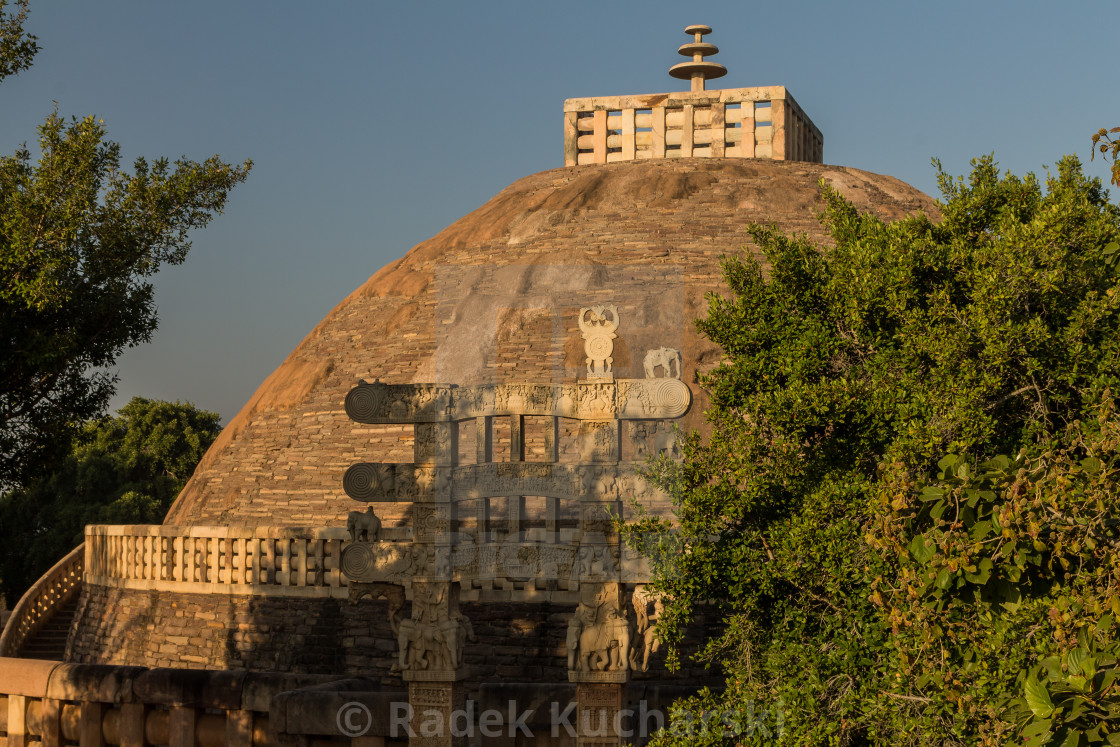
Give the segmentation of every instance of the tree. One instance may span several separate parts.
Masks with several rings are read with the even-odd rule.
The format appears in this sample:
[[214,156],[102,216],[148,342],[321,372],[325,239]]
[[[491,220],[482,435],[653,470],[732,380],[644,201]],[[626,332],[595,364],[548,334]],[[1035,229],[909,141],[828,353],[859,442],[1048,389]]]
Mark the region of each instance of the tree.
[[[182,263],[189,249],[188,231],[204,226],[224,207],[230,189],[247,178],[252,162],[233,167],[215,156],[203,162],[136,159],[132,174],[120,168],[120,145],[107,140],[102,122],[92,117],[67,121],[54,112],[39,129],[39,156],[35,162],[26,146],[0,159],[0,382],[0,491],[12,489],[43,473],[54,460],[64,455],[76,428],[86,420],[104,412],[117,380],[104,370],[127,348],[149,340],[158,323],[149,279],[162,265]],[[28,7],[24,0],[15,14],[5,13],[0,2],[0,78],[28,67],[38,45],[21,29]]]
[[0,589],[12,603],[57,560],[83,541],[84,526],[95,523],[124,524],[159,524],[207,449],[221,431],[220,416],[187,403],[172,403],[135,397],[113,417],[104,417],[85,423],[69,445],[69,453],[47,473],[29,482],[27,486],[0,498],[0,543],[5,550],[0,559]]
[[1120,187],[1120,162],[1117,161],[1117,157],[1120,153],[1120,139],[1113,140],[1111,135],[1120,132],[1120,126],[1109,129],[1102,128],[1092,136],[1093,149],[1091,153],[1091,160],[1095,159],[1098,150],[1102,155],[1102,160],[1112,159],[1111,174],[1111,183]]
[[[1090,682],[1082,709],[1054,706],[1070,656],[1098,659],[1102,679],[1120,653],[1109,609],[1120,611],[1120,513],[1108,497],[1120,493],[1117,398],[1120,387],[1120,209],[1107,203],[1099,181],[1085,178],[1076,159],[1065,158],[1043,188],[1035,177],[1001,176],[991,157],[977,160],[968,181],[952,179],[939,169],[943,220],[920,215],[889,224],[863,214],[822,183],[829,247],[755,225],[749,230],[764,259],[744,253],[724,261],[730,297],[713,296],[698,329],[724,348],[726,362],[699,379],[711,395],[709,438],[688,437],[680,464],[664,459],[650,465],[650,476],[675,499],[676,527],[648,517],[624,528],[629,541],[646,548],[673,547],[653,556],[655,586],[666,598],[659,635],[679,653],[685,623],[713,599],[727,624],[696,655],[724,670],[728,688],[682,702],[666,744],[764,744],[774,741],[778,724],[758,717],[779,710],[785,744],[1001,744],[1010,739],[1107,738],[1107,728],[1091,734],[1088,700],[1100,715],[1111,681]],[[1048,711],[1040,692],[1055,697]]]
[[17,0],[18,10],[14,13],[4,12],[9,0],[0,0],[0,82],[4,78],[28,68],[39,49],[36,37],[25,32],[23,27],[28,11],[28,0]]

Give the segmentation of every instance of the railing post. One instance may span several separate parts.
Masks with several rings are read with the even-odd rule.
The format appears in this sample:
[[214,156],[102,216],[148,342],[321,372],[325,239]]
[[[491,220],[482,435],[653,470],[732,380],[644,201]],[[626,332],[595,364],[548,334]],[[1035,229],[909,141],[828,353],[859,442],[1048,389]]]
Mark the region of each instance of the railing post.
[[23,747],[27,744],[26,723],[26,696],[18,695],[8,695],[7,733],[7,747]]
[[775,160],[784,160],[787,154],[788,108],[785,101],[781,99],[774,99],[771,103],[771,158]]
[[79,740],[81,747],[104,747],[105,743],[102,728],[102,721],[105,709],[103,704],[98,702],[83,701],[80,706],[80,721],[79,730],[80,736]]
[[564,119],[564,152],[565,166],[573,166],[577,165],[578,159],[578,135],[577,124],[578,112],[565,112]]
[[195,709],[190,707],[171,707],[169,721],[169,747],[196,747],[195,733],[197,716]]

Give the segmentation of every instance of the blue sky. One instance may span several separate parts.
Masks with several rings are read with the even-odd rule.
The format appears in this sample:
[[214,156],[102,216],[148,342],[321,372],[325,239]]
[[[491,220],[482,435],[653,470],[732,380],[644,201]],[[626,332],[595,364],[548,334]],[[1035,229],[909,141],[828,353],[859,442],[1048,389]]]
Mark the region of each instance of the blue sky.
[[[127,352],[120,360],[118,407],[133,395],[186,400],[231,418],[261,382],[335,304],[379,269],[522,176],[562,165],[562,103],[565,98],[684,90],[668,73],[689,23],[708,23],[728,73],[719,87],[786,85],[824,134],[826,162],[892,175],[934,195],[933,156],[952,173],[965,173],[971,157],[992,152],[1006,170],[1041,173],[1067,152],[1089,159],[1089,135],[1099,127],[1120,125],[1120,101],[1115,94],[1115,2],[751,2],[383,2],[175,2],[34,0],[28,26],[43,46],[33,69],[0,84],[0,153],[35,140],[35,130],[56,103],[62,115],[99,115],[126,156],[254,159],[254,173],[232,195],[225,214],[196,236],[186,264],[163,271],[156,280],[161,326],[153,343]],[[1098,159],[1089,172],[1103,177],[1107,170]]]

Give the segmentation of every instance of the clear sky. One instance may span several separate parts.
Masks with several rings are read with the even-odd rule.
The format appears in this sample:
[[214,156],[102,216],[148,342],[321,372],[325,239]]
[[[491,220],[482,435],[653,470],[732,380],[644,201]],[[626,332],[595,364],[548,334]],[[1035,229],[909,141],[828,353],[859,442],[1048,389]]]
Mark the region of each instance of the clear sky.
[[[134,395],[188,401],[231,418],[264,379],[333,306],[380,268],[524,175],[562,165],[562,101],[568,97],[683,91],[686,85],[667,76],[688,23],[710,24],[728,74],[712,87],[785,85],[825,135],[825,162],[892,175],[934,195],[933,156],[952,173],[966,173],[971,157],[994,152],[1002,167],[1018,173],[1042,172],[1066,152],[1089,159],[1089,136],[1099,127],[1120,125],[1120,100],[1116,93],[1116,2],[939,2],[623,2],[619,0],[364,2],[33,0],[29,24],[43,47],[33,68],[0,84],[0,153],[35,141],[35,130],[56,103],[61,115],[99,115],[125,156],[254,159],[254,173],[231,194],[226,213],[196,235],[186,264],[161,272],[156,281],[161,324],[153,343],[127,352],[120,360],[118,407]],[[1089,172],[1103,177],[1107,170],[1098,160]]]

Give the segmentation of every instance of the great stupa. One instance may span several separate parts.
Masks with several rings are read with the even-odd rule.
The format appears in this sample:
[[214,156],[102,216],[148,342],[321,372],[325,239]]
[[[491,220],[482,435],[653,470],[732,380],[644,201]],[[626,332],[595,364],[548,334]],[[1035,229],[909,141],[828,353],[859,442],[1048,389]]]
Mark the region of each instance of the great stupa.
[[564,166],[523,178],[373,276],[334,308],[267,379],[215,442],[160,526],[87,526],[85,543],[44,576],[17,605],[0,644],[0,745],[168,745],[617,744],[643,741],[674,697],[720,682],[719,674],[691,666],[669,673],[656,645],[657,599],[647,592],[648,560],[620,545],[611,517],[630,515],[635,504],[669,517],[669,500],[637,473],[650,455],[673,454],[679,430],[702,429],[706,397],[694,377],[720,363],[721,352],[692,323],[706,308],[705,294],[724,292],[719,258],[752,246],[745,228],[751,221],[829,241],[817,219],[821,180],[840,191],[860,209],[888,219],[938,208],[929,197],[896,179],[823,163],[823,136],[783,86],[708,90],[706,82],[724,75],[706,26],[691,26],[671,75],[691,82],[689,92],[569,99],[564,104]]

